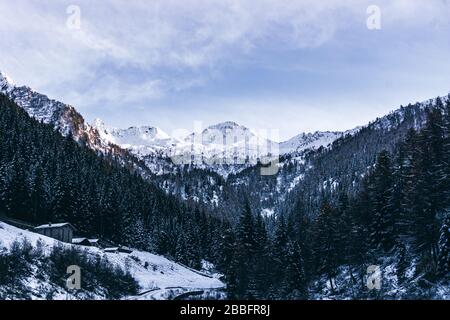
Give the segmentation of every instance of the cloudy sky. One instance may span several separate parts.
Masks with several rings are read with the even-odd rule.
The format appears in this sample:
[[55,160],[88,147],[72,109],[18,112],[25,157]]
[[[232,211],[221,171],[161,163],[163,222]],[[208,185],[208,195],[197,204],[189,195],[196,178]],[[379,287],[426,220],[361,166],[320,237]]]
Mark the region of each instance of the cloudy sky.
[[[42,0],[0,0],[0,69],[18,84],[25,84],[52,97],[73,105],[90,121],[98,117],[111,126],[151,125],[158,126],[168,132],[181,128],[192,129],[194,121],[202,121],[206,125],[231,120],[256,129],[279,129],[282,140],[304,131],[348,129],[363,124],[401,105],[446,94],[450,91],[450,2],[446,0],[323,0],[144,0],[64,1]],[[381,29],[368,29],[367,20],[374,21],[370,5],[376,5],[381,11]]]

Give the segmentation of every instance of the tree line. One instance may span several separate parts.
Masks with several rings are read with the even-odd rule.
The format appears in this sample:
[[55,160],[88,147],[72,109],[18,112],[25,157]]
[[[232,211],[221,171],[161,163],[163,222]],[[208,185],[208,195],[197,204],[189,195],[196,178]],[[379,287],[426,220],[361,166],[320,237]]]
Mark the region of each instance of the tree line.
[[184,203],[172,196],[166,194],[150,181],[143,179],[140,174],[131,172],[129,169],[118,164],[113,155],[98,154],[81,144],[74,141],[71,136],[63,137],[49,125],[38,122],[5,96],[0,95],[0,214],[37,225],[50,222],[71,222],[78,230],[80,236],[100,237],[111,242],[170,256],[183,262],[192,267],[199,267],[202,258],[213,260],[216,253],[210,244],[218,241],[212,237],[218,237],[222,222],[200,206]]
[[[293,209],[278,218],[274,231],[268,230],[259,216],[252,214],[249,205],[243,212],[235,230],[228,229],[224,235],[222,264],[228,283],[229,296],[238,298],[306,299],[312,294],[312,284],[319,278],[327,279],[325,285],[330,287],[331,292],[342,290],[335,280],[344,265],[348,268],[351,280],[359,290],[356,297],[370,297],[366,285],[367,267],[389,256],[393,259],[398,286],[406,285],[411,278],[420,279],[419,283],[436,283],[449,280],[450,266],[450,102],[437,99],[435,107],[426,109],[426,124],[419,130],[412,128],[407,131],[406,137],[389,152],[385,150],[379,153],[375,165],[369,168],[361,181],[361,185],[354,194],[342,187],[337,187],[333,194],[323,193],[317,201],[321,203],[318,215],[312,215],[307,204],[298,199]],[[426,293],[418,286],[407,297],[426,297]],[[413,272],[408,274],[411,265]]]
[[[349,267],[351,279],[363,289],[367,265],[384,256],[394,256],[396,260],[396,271],[399,284],[408,281],[408,268],[414,263],[414,274],[431,283],[448,278],[450,258],[449,217],[446,211],[450,206],[450,102],[438,99],[435,106],[426,109],[427,121],[419,130],[410,129],[399,142],[378,154],[376,161],[362,176],[352,181],[345,174],[335,189],[322,189],[319,172],[309,183],[301,184],[296,198],[286,198],[289,203],[276,219],[266,220],[261,215],[250,192],[244,202],[235,195],[233,210],[239,210],[238,220],[211,214],[210,210],[194,202],[185,202],[167,194],[150,181],[118,164],[113,155],[100,155],[77,143],[70,137],[63,137],[50,126],[37,122],[4,96],[0,96],[0,214],[37,224],[42,223],[68,221],[74,224],[83,235],[96,236],[118,243],[168,256],[191,267],[199,269],[203,258],[213,262],[224,275],[229,298],[252,299],[305,299],[314,297],[312,286],[319,277],[325,277],[332,292],[340,290],[336,279],[343,265]],[[357,187],[349,188],[355,182]]]

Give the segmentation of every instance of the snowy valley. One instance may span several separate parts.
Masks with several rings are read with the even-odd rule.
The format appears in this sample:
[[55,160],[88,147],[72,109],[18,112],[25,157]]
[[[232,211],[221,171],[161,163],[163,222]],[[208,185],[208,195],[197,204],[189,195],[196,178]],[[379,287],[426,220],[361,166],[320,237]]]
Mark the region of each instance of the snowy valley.
[[[120,298],[111,295],[94,273],[91,277],[84,277],[83,272],[88,270],[81,270],[81,288],[92,287],[91,283],[83,283],[83,279],[99,284],[97,289],[93,292],[86,290],[70,290],[63,279],[54,279],[53,275],[47,271],[48,266],[40,264],[39,260],[45,261],[50,265],[55,263],[53,259],[45,260],[52,255],[56,248],[61,248],[71,254],[77,253],[96,264],[101,261],[111,268],[118,268],[124,273],[128,273],[136,282],[138,290],[134,296],[122,296],[121,299],[138,300],[142,299],[151,300],[172,299],[179,295],[191,292],[203,291],[207,294],[219,298],[224,296],[222,290],[225,285],[218,279],[220,275],[211,273],[193,270],[160,256],[143,251],[135,250],[130,254],[121,252],[111,253],[95,247],[89,247],[65,243],[30,231],[17,228],[0,221],[0,254],[4,255],[8,252],[16,255],[23,249],[23,254],[30,255],[34,251],[39,251],[40,257],[29,261],[22,260],[19,264],[25,264],[26,272],[21,278],[18,273],[14,276],[18,282],[14,285],[22,287],[21,292],[16,295],[9,296],[13,288],[5,287],[0,284],[0,299],[16,297],[24,298],[65,300],[80,299],[103,299]],[[65,274],[67,278],[71,274]]]
[[[450,97],[446,96],[404,106],[364,126],[342,132],[302,133],[287,141],[277,142],[231,120],[179,135],[168,134],[158,127],[149,126],[124,129],[110,128],[99,119],[89,125],[74,107],[53,100],[27,87],[18,87],[2,73],[0,78],[1,110],[0,215],[32,223],[71,222],[81,231],[80,236],[91,235],[133,248],[132,253],[111,253],[94,247],[82,248],[0,223],[0,266],[3,271],[0,284],[0,297],[24,299],[171,299],[195,294],[198,299],[242,298],[247,299],[369,299],[448,298],[446,265],[450,260],[450,232],[448,226],[447,179],[450,175],[444,165],[450,138]],[[97,263],[104,272],[118,281],[109,281],[95,272],[88,271],[88,287],[74,295],[64,288],[65,262],[68,257],[84,265],[89,270]],[[368,293],[365,288],[366,268],[374,264],[381,266],[386,280],[384,291]],[[277,169],[272,175],[263,175],[261,169],[272,166]],[[119,281],[128,284],[121,290]],[[429,181],[442,181],[438,186]]]

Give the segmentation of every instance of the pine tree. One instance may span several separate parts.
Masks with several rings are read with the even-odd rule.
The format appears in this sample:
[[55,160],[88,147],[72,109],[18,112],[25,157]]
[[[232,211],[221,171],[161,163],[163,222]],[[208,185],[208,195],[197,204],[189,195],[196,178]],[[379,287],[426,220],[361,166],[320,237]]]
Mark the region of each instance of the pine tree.
[[395,221],[394,220],[393,232],[397,240],[405,237],[407,233],[406,227],[407,220],[404,214],[402,205],[404,200],[403,197],[403,191],[405,188],[405,184],[406,182],[403,175],[404,171],[404,167],[406,154],[406,147],[404,143],[400,143],[400,144],[397,150],[397,154],[394,158],[392,169],[392,184],[390,200],[390,204],[389,206]]
[[199,253],[199,248],[198,244],[192,241],[187,241],[186,246],[186,250],[185,255],[187,263],[187,267],[188,266],[194,269],[200,270],[201,268],[201,259]]
[[186,265],[188,265],[188,260],[186,256],[186,240],[184,234],[181,234],[178,238],[176,248],[176,252],[175,257],[176,261],[178,261]]
[[275,233],[271,248],[271,260],[270,275],[272,283],[281,283],[285,271],[286,263],[286,251],[288,239],[287,234],[287,228],[284,217],[280,216],[278,219]]
[[450,215],[447,211],[447,214],[441,227],[440,232],[440,236],[438,246],[439,244],[438,274],[443,276],[448,274],[450,271]]
[[12,163],[7,161],[0,163],[0,211],[4,213],[8,213],[13,210],[13,199],[14,195],[12,193],[13,174],[14,167]]
[[384,151],[379,154],[376,166],[371,178],[371,182],[369,185],[370,199],[370,203],[372,215],[372,221],[370,231],[370,236],[371,242],[374,248],[381,246],[384,250],[389,250],[394,245],[395,241],[394,227],[396,222],[396,217],[393,216],[392,203],[392,170],[390,157],[388,151]]
[[251,277],[253,276],[251,271],[254,265],[255,250],[254,225],[254,220],[249,203],[247,200],[246,202],[240,218],[237,228],[236,236],[237,244],[235,253],[235,257],[233,265],[237,267],[237,275],[238,279],[237,288],[237,296],[245,299],[252,298],[250,287]]
[[436,108],[428,112],[427,124],[419,136],[420,162],[418,166],[418,175],[414,195],[414,210],[414,234],[416,242],[416,248],[422,255],[425,260],[430,259],[435,266],[437,263],[437,256],[438,252],[437,243],[439,235],[439,230],[436,216],[439,209],[442,206],[444,197],[442,191],[444,189],[442,184],[443,172],[443,124],[441,111]]
[[220,238],[220,246],[219,244],[220,255],[217,264],[218,269],[222,271],[224,274],[227,285],[227,297],[231,299],[235,299],[239,297],[238,286],[238,266],[239,262],[236,258],[236,254],[235,250],[237,250],[236,238],[234,232],[231,227],[228,223],[224,223],[223,229],[224,229],[223,233]]
[[332,291],[334,291],[334,279],[337,274],[338,260],[339,260],[336,236],[337,225],[334,216],[334,210],[328,203],[324,203],[321,208],[321,210],[316,222],[316,237],[314,243],[314,250],[313,254],[316,259],[316,265],[318,273],[326,275],[331,287]]
[[255,225],[254,242],[255,240],[254,256],[253,265],[251,269],[252,274],[249,285],[250,291],[250,295],[256,299],[264,299],[268,288],[270,279],[269,274],[270,260],[269,251],[270,249],[268,241],[266,226],[263,219],[260,214],[256,216]]
[[334,218],[336,226],[335,235],[335,239],[336,243],[335,245],[339,259],[338,260],[338,264],[343,264],[347,262],[348,254],[348,249],[351,241],[350,237],[352,218],[349,214],[349,200],[347,194],[342,191],[339,194],[338,202],[336,210],[334,210]]
[[406,276],[406,271],[408,266],[407,257],[407,253],[405,244],[403,242],[399,242],[397,245],[398,258],[396,268],[396,272],[398,283],[398,284],[402,284],[405,280]]
[[[423,130],[422,134],[423,134],[425,142],[422,146],[424,150],[423,158],[428,160],[429,166],[425,167],[428,179],[429,179],[430,183],[429,187],[431,192],[431,211],[436,212],[444,203],[443,190],[445,190],[444,180],[445,174],[446,164],[444,160],[444,153],[445,137],[444,122],[441,111],[441,108],[434,108],[428,113],[427,124]],[[438,99],[438,100],[442,106],[442,99]]]
[[231,263],[235,253],[236,245],[236,241],[234,232],[229,224],[225,224],[223,232],[221,236],[219,248],[220,252],[220,256],[218,262],[218,267],[224,271]]
[[418,197],[420,197],[420,193],[417,187],[417,181],[421,173],[420,157],[418,135],[414,129],[410,129],[407,133],[405,141],[401,148],[404,153],[402,163],[402,168],[400,172],[402,184],[403,187],[400,191],[400,213],[398,223],[399,228],[402,234],[406,236],[413,237],[415,233],[413,220],[418,209]]
[[283,295],[289,299],[307,299],[307,283],[305,274],[304,269],[304,263],[302,257],[302,252],[300,246],[297,242],[288,242],[286,250],[286,267],[284,279],[282,287]]
[[442,183],[444,187],[444,191],[445,195],[444,196],[447,202],[446,203],[448,206],[448,201],[450,201],[450,143],[450,93],[446,100],[443,116],[444,134],[443,158],[444,170],[444,174]]

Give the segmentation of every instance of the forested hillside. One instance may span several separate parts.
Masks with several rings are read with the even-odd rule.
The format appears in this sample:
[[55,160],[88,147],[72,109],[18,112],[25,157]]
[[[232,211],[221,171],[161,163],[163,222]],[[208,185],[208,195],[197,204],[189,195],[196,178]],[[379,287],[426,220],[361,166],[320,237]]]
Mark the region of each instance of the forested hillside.
[[81,235],[104,238],[113,242],[172,256],[193,267],[198,267],[202,258],[214,260],[215,254],[211,244],[217,243],[217,236],[222,222],[197,207],[186,205],[162,191],[139,175],[120,165],[112,158],[99,156],[91,150],[75,142],[70,136],[64,137],[51,126],[34,120],[25,111],[0,94],[0,213],[10,217],[36,224],[42,223],[68,221],[75,225]]
[[[33,119],[5,96],[0,96],[0,212],[10,217],[33,223],[69,221],[80,230],[80,235],[97,236],[114,242],[169,256],[193,268],[200,268],[201,259],[209,260],[224,274],[229,298],[254,299],[387,298],[444,298],[449,295],[450,247],[449,217],[450,197],[450,99],[437,99],[425,104],[411,105],[338,140],[329,147],[287,156],[282,159],[278,175],[266,177],[258,175],[259,165],[224,179],[215,173],[185,167],[152,181],[122,165],[111,156],[100,155],[68,136],[64,137],[50,126]],[[386,284],[381,291],[369,291],[366,285],[367,269],[371,265],[380,266]],[[264,217],[262,207],[279,206],[278,214]]]
[[[413,128],[419,131],[425,124],[430,110],[438,109],[444,112],[444,103],[448,103],[448,97],[429,100],[422,103],[410,104],[405,107],[401,107],[388,115],[374,121],[368,125],[363,127],[355,134],[345,136],[335,141],[329,149],[324,148],[311,152],[306,159],[305,165],[307,169],[303,178],[290,195],[290,202],[296,202],[299,198],[303,204],[309,207],[307,211],[314,214],[318,214],[323,197],[329,197],[329,201],[337,204],[339,193],[344,191],[350,195],[354,195],[361,190],[362,182],[365,176],[375,164],[378,154],[384,150],[391,152],[405,139],[409,129]],[[289,204],[286,208],[289,212]]]
[[[224,177],[207,168],[200,169],[187,165],[179,166],[166,173],[153,178],[161,188],[185,201],[202,203],[221,217],[226,217],[234,223],[238,220],[238,213],[243,210],[245,203],[244,199],[248,197],[253,213],[265,215],[272,221],[274,216],[290,212],[300,201],[310,215],[318,215],[322,199],[326,195],[333,204],[337,204],[339,191],[343,191],[352,196],[360,191],[363,178],[375,164],[378,153],[384,150],[392,152],[400,141],[405,138],[410,127],[419,130],[425,125],[428,109],[442,108],[449,98],[444,97],[401,107],[387,115],[377,119],[365,126],[350,130],[328,146],[280,155],[277,174],[266,176],[260,174],[261,165],[256,165]],[[437,106],[439,100],[442,107]]]
[[[315,202],[320,204],[317,215],[310,203],[303,202],[310,189],[300,190],[295,206],[277,219],[274,235],[269,242],[258,218],[253,219],[250,214],[243,214],[238,225],[229,258],[228,278],[230,295],[241,298],[344,298],[395,298],[400,299],[423,298],[448,298],[450,274],[449,238],[450,198],[450,101],[438,99],[424,110],[426,117],[422,125],[408,129],[405,136],[380,143],[388,144],[390,148],[379,153],[374,166],[370,166],[358,182],[347,188],[337,186],[333,189],[316,194]],[[371,291],[366,287],[367,269],[370,265],[380,267],[384,284],[383,291]],[[339,175],[338,169],[350,164],[335,160],[337,182],[346,181],[345,170]],[[332,150],[318,155],[314,163],[326,163],[336,153]],[[345,141],[335,143],[334,148],[346,148]],[[325,178],[316,172],[318,179]]]

